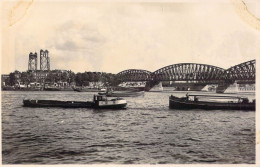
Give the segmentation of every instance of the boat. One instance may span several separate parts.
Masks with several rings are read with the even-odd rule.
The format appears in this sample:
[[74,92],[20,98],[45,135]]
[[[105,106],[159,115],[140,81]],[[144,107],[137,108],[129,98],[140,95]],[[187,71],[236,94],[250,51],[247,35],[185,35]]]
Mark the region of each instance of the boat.
[[61,89],[57,87],[48,87],[44,88],[44,91],[61,91]]
[[105,96],[103,95],[94,95],[93,100],[94,101],[70,101],[50,100],[43,100],[31,99],[27,99],[23,100],[23,106],[26,107],[53,107],[72,108],[91,108],[110,109],[122,109],[126,107],[127,103],[123,98],[119,98],[109,99]]
[[79,92],[99,92],[100,90],[96,88],[73,88],[74,91]]
[[146,82],[123,82],[118,85],[119,90],[120,88],[123,89],[128,89],[128,90],[130,89],[140,91],[145,91]]
[[256,103],[254,98],[250,103],[248,98],[244,97],[226,96],[221,96],[201,95],[191,95],[187,94],[186,97],[178,97],[171,95],[169,98],[169,107],[172,109],[195,109],[216,110],[251,110],[255,111],[255,107]]
[[144,95],[144,91],[110,91],[106,92],[101,92],[97,94],[102,95],[106,95],[108,97],[135,97],[139,96]]

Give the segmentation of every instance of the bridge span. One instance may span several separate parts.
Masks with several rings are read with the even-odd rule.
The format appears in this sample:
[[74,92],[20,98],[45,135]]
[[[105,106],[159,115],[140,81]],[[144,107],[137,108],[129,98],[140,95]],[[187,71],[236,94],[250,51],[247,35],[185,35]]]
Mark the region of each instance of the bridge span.
[[170,81],[175,82],[184,81],[187,83],[193,83],[202,85],[213,84],[218,84],[219,93],[220,92],[225,89],[231,84],[235,82],[255,84],[255,68],[256,60],[251,60],[246,62],[233,66],[227,69],[224,69],[220,67],[204,64],[190,63],[186,63],[174,64],[163,67],[153,72],[145,70],[137,69],[130,69],[122,71],[117,74],[118,79],[122,82],[131,82],[146,81],[150,87],[155,84],[159,83],[161,81]]

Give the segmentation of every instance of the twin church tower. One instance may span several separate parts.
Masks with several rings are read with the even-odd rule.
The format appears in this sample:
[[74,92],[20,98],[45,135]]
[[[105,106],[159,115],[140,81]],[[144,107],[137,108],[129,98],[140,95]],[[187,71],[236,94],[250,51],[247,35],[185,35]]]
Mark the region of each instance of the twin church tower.
[[[41,49],[40,52],[40,70],[43,71],[49,71],[50,69],[50,63],[49,52],[50,51],[46,50],[45,51]],[[34,55],[31,51],[29,55],[28,67],[28,71],[37,71],[37,64],[38,60],[37,58],[37,54],[35,51]]]

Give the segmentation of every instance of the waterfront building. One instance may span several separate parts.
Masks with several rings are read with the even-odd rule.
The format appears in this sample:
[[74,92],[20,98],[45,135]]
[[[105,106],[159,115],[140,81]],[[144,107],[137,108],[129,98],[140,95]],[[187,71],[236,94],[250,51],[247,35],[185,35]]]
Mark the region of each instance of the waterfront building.
[[9,84],[10,80],[10,75],[6,74],[2,74],[1,77],[1,85],[3,86],[7,86]]
[[49,71],[37,70],[34,74],[35,80],[39,82],[43,83],[47,77],[49,73]]
[[89,82],[89,87],[92,88],[103,88],[104,87],[104,83],[100,81],[96,82]]

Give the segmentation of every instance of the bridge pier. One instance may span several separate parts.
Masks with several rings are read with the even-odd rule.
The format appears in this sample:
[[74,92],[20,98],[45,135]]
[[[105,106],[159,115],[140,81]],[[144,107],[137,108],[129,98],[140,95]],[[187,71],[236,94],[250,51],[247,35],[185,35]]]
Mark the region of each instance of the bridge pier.
[[145,91],[150,91],[154,86],[159,84],[160,82],[161,81],[156,81],[150,80],[152,81],[147,81],[145,87]]
[[[185,83],[171,83],[170,87],[172,87],[172,90],[179,91],[200,91],[208,84],[202,83],[192,83],[189,82]],[[150,82],[146,82],[145,92],[146,91],[163,91],[165,86],[166,88],[167,86],[161,82],[159,81],[148,81]],[[166,84],[167,85],[169,86],[170,85]]]
[[217,88],[216,93],[231,93],[248,92],[255,92],[255,85],[254,83],[246,82],[239,82],[236,81],[232,83],[225,82],[227,83],[220,83]]
[[217,87],[216,92],[217,93],[224,93],[225,91],[232,83],[228,82],[220,82]]
[[162,82],[159,82],[159,83],[153,86],[149,91],[152,92],[159,92],[163,91],[163,89]]
[[201,91],[206,85],[207,84],[193,83],[173,83],[172,86],[176,88],[174,89],[177,91]]

